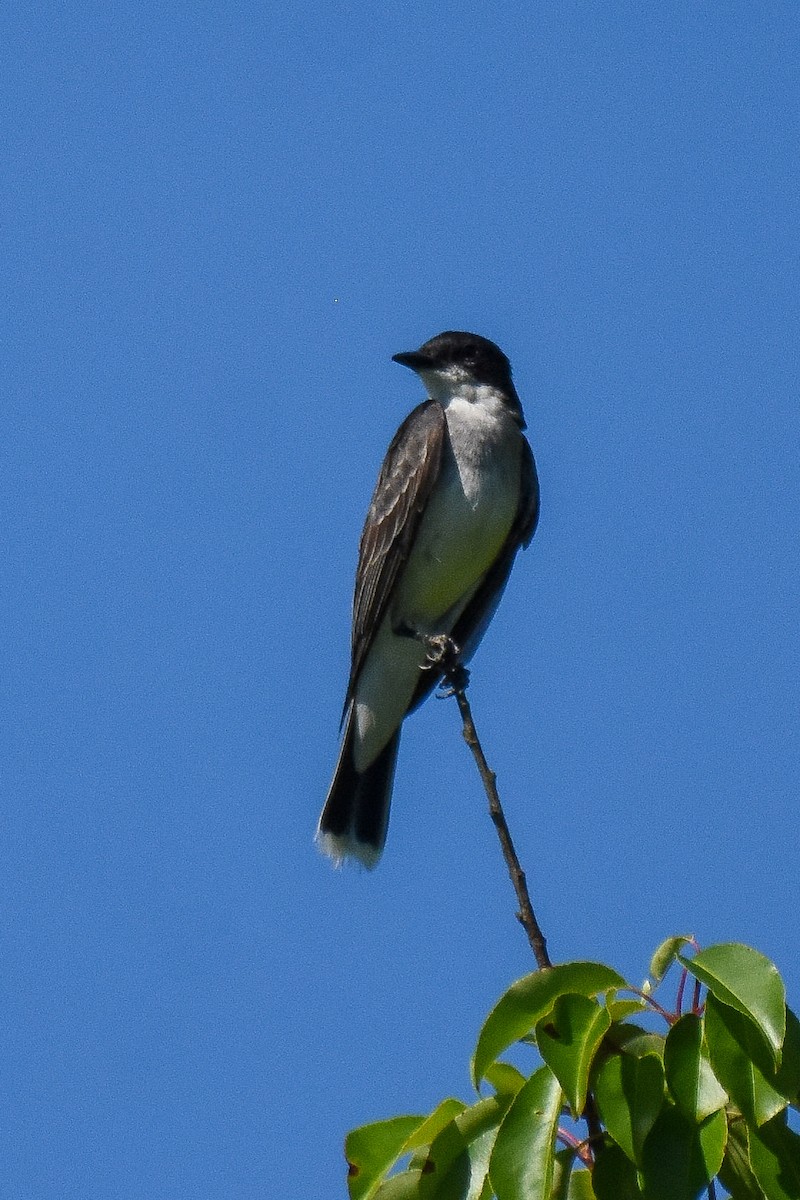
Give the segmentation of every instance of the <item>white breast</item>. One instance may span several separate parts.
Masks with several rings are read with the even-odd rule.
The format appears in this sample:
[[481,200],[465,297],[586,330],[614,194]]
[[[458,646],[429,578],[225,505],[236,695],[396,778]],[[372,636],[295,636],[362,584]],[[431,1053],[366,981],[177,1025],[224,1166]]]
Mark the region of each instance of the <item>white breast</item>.
[[491,394],[479,401],[454,398],[445,409],[449,438],[445,444],[440,475],[432,493],[392,607],[393,624],[400,620],[417,629],[432,632],[449,632],[441,626],[444,615],[450,628],[502,548],[511,528],[519,501],[521,434],[505,406]]
[[448,430],[439,477],[428,502],[409,559],[395,588],[394,598],[372,645],[357,686],[355,704],[357,737],[354,751],[357,770],[366,769],[396,729],[411,701],[426,656],[423,644],[399,630],[449,634],[505,542],[518,510],[522,438],[517,424],[491,390],[481,396],[475,388],[470,395],[451,398],[445,407]]

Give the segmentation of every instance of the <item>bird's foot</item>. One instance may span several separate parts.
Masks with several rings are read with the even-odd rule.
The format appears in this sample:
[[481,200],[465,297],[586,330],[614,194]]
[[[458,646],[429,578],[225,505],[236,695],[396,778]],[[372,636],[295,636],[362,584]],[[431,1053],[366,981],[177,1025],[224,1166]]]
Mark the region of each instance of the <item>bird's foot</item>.
[[426,659],[422,669],[431,669],[441,673],[446,681],[446,686],[440,689],[438,696],[445,698],[465,689],[469,680],[469,672],[460,660],[461,649],[448,634],[437,634],[435,635],[420,635],[420,639],[426,651]]

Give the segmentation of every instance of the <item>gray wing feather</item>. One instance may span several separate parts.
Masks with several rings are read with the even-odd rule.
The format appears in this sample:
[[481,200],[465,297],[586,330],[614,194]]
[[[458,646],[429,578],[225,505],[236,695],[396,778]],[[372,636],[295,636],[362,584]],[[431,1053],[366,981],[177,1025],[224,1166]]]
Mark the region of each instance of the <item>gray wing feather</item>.
[[439,472],[446,422],[444,411],[437,401],[428,400],[414,409],[399,428],[388,449],[370,505],[361,538],[353,608],[352,661],[346,704],[352,699],[358,677],[374,637],[383,618],[396,580],[410,553],[424,508]]
[[519,544],[526,548],[534,536],[538,522],[540,510],[540,493],[538,479],[534,457],[527,439],[523,438],[523,446],[521,468],[521,498],[512,537],[516,530],[519,540]]

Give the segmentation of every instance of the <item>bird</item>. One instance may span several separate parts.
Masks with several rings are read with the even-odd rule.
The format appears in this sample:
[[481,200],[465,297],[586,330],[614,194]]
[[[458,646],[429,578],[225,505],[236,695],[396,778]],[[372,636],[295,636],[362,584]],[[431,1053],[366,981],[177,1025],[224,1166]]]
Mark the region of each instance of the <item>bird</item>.
[[402,722],[440,682],[442,671],[430,663],[425,639],[450,637],[461,662],[469,661],[494,614],[518,551],[531,542],[539,517],[539,486],[533,453],[523,431],[527,428],[507,357],[493,341],[474,333],[447,330],[425,342],[418,350],[394,354],[393,360],[417,373],[428,395],[399,426],[383,461],[361,535],[353,604],[350,674],[341,722],[344,731],[334,776],[317,826],[316,843],[338,865],[350,858],[371,869],[376,865],[384,849]]

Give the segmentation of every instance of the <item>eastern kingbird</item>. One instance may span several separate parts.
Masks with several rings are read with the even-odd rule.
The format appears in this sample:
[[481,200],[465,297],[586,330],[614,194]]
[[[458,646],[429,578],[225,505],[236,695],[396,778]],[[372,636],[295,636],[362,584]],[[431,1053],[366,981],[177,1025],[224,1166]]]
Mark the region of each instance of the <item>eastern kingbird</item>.
[[437,685],[442,673],[426,663],[425,636],[447,634],[455,641],[463,661],[473,654],[496,609],[517,551],[531,540],[538,520],[539,492],[534,459],[524,434],[525,422],[507,358],[496,344],[478,335],[451,331],[436,336],[415,351],[394,355],[394,360],[419,374],[429,397],[408,415],[388,447],[361,536],[353,609],[351,670],[343,714],[344,736],[335,773],[318,825],[317,843],[338,864],[350,855],[368,867],[375,867],[384,846],[402,721]]

